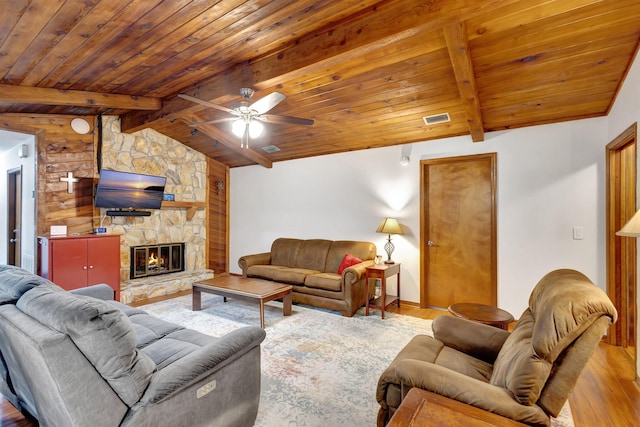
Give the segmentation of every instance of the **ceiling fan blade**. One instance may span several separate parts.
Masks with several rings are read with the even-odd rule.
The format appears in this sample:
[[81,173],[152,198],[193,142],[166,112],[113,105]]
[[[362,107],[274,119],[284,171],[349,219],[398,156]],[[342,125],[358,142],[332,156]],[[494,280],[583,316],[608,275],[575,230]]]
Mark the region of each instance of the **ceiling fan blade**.
[[248,109],[253,110],[260,114],[265,113],[270,110],[287,97],[279,92],[274,92],[269,94],[253,103]]
[[189,126],[194,127],[207,124],[212,124],[228,122],[238,120],[238,118],[236,117],[227,117],[229,118],[224,118],[220,119],[207,121],[194,123],[189,124]]
[[278,115],[270,114],[263,114],[254,118],[270,123],[283,124],[292,124],[297,125],[310,126],[314,124],[314,120],[289,116]]
[[222,106],[203,100],[184,94],[178,94],[178,97],[197,103],[223,111],[236,115],[238,115],[238,112],[229,108]]

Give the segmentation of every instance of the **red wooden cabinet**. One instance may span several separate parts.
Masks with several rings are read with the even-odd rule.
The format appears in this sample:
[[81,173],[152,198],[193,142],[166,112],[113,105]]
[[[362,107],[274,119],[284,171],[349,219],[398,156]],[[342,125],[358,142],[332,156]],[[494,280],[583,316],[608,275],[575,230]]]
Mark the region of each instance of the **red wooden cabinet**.
[[79,236],[39,237],[40,255],[40,269],[39,274],[67,290],[75,289],[101,283],[107,284],[114,289],[116,301],[120,299],[120,235],[86,235]]

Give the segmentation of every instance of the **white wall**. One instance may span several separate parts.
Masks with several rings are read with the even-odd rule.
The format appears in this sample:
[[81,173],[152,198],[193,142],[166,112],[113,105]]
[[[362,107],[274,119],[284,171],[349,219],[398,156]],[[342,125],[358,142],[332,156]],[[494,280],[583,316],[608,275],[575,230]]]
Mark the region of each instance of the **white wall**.
[[[608,140],[611,141],[632,124],[640,121],[640,58],[636,57],[613,107],[608,117]],[[640,370],[640,358],[636,356],[636,375]],[[640,343],[640,328],[636,332],[636,343]],[[640,307],[640,292],[638,292],[637,297],[636,308]],[[637,187],[638,195],[637,200],[640,201],[640,181]],[[640,311],[636,310],[636,321],[638,321]],[[640,172],[640,161],[637,168]],[[638,265],[638,271],[640,271],[640,262]],[[637,289],[640,289],[640,284],[637,284]]]
[[[580,270],[601,286],[605,287],[604,238],[604,146],[608,142],[606,117],[487,134],[485,142],[475,143],[467,136],[378,149],[374,149],[275,163],[272,169],[256,166],[231,169],[230,222],[230,270],[238,274],[237,259],[244,254],[268,251],[273,240],[278,237],[342,239],[374,241],[381,255],[386,236],[374,231],[384,216],[396,217],[409,233],[392,237],[396,248],[393,258],[403,264],[401,299],[419,303],[420,267],[419,263],[420,191],[420,160],[488,152],[498,152],[498,304],[518,317],[526,306],[529,293],[543,275],[553,269],[566,267]],[[584,227],[584,240],[572,240],[573,226]],[[399,164],[400,156],[410,150],[411,163],[404,167]]]
[[[7,171],[22,165],[22,191],[23,195],[22,202],[22,259],[24,260],[28,257],[35,260],[35,250],[36,246],[35,239],[35,175],[35,139],[32,135],[13,133],[10,137],[14,146],[0,153],[0,204],[2,211],[0,218],[0,264],[6,264],[8,260],[7,243],[9,238],[7,217],[8,213],[7,190]],[[18,158],[18,148],[25,143],[28,147],[28,158]],[[10,138],[5,131],[2,138]]]

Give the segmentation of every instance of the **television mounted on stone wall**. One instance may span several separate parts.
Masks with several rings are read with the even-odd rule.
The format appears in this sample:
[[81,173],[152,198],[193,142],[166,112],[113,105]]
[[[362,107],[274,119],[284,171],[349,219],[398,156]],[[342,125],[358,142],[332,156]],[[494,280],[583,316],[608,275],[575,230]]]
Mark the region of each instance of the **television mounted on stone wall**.
[[108,209],[106,214],[112,216],[148,216],[151,212],[145,211],[139,211],[139,209],[160,209],[166,183],[166,177],[119,171],[103,169],[100,173],[98,184],[95,193],[95,207]]

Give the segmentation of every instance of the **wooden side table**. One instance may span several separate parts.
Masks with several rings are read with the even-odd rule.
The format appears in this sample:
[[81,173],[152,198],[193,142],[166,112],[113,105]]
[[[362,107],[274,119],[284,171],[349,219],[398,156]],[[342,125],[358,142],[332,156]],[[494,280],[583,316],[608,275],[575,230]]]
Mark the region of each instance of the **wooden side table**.
[[446,397],[417,388],[412,388],[407,394],[387,425],[387,427],[432,426],[453,426],[486,427],[492,426],[509,427],[525,427],[525,424],[510,419]]
[[472,303],[457,303],[449,306],[448,308],[449,312],[455,316],[477,322],[497,327],[506,330],[508,329],[508,324],[514,321],[514,317],[508,312],[496,307],[482,304]]
[[[399,308],[400,306],[400,263],[396,263],[394,264],[379,264],[366,267],[366,290],[367,300],[365,313],[368,317],[370,308],[381,310],[381,318],[384,319],[385,309],[396,301]],[[370,295],[370,279],[381,279],[381,296],[370,301],[368,297]],[[395,275],[397,275],[397,295],[386,295],[386,279]]]

